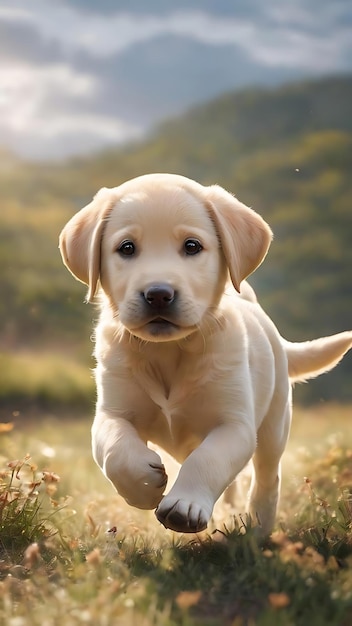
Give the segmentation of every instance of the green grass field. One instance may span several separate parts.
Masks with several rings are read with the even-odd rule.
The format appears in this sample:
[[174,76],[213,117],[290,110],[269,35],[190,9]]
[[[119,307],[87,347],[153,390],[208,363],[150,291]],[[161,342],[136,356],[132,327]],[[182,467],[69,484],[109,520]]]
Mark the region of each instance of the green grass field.
[[212,529],[197,536],[178,535],[159,526],[152,512],[143,512],[128,507],[115,493],[93,462],[90,453],[90,418],[43,416],[37,420],[16,419],[13,430],[0,429],[0,623],[9,626],[74,626],[84,624],[99,626],[216,626],[307,626],[347,626],[352,623],[352,407],[323,406],[312,409],[296,409],[290,442],[284,460],[283,488],[277,526],[270,540],[258,546],[246,517],[219,507]]

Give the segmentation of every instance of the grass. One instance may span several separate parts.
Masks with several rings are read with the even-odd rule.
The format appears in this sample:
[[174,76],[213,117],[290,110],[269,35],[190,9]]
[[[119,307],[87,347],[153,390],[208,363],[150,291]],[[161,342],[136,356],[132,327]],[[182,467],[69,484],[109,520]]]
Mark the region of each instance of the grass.
[[225,511],[220,509],[213,528],[197,536],[178,535],[162,528],[151,513],[128,507],[117,495],[92,462],[89,439],[90,422],[69,415],[62,421],[54,417],[16,424],[13,430],[3,427],[0,437],[0,622],[8,626],[74,626],[84,624],[99,626],[273,626],[348,626],[352,621],[352,438],[349,420],[351,408],[338,406],[296,412],[290,445],[285,456],[283,490],[277,526],[271,538],[263,545],[257,544],[246,516],[226,513],[225,524],[220,520]]
[[39,354],[29,350],[14,352],[0,352],[0,369],[2,373],[0,392],[0,406],[11,406],[18,410],[39,406],[54,407],[66,407],[71,406],[88,408],[92,406],[95,398],[95,391],[93,377],[87,368],[87,364],[76,361],[67,353],[56,351],[52,353],[43,351]]

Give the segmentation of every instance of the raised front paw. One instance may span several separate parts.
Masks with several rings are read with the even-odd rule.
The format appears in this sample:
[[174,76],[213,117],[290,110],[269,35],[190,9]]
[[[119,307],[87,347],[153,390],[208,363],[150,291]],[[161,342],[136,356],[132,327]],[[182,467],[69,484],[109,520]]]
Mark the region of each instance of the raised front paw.
[[165,527],[177,532],[188,533],[195,533],[200,532],[207,527],[212,511],[207,507],[189,499],[175,499],[169,496],[165,496],[156,510],[155,514],[157,518]]
[[157,463],[148,463],[143,472],[139,475],[134,488],[130,488],[128,495],[125,496],[127,503],[138,508],[145,509],[153,509],[158,505],[161,499],[168,480],[164,465],[156,462]]
[[122,463],[120,457],[112,455],[106,459],[104,470],[106,475],[115,487],[118,492],[126,501],[130,505],[142,509],[155,509],[161,501],[168,478],[164,466],[161,461],[160,456],[153,451],[146,448],[143,455],[136,456],[130,464]]

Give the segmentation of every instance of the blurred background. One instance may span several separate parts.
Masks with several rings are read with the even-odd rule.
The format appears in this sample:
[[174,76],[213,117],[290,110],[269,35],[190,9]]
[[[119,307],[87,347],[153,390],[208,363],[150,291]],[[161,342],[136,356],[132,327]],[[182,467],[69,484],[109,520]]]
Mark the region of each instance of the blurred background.
[[[90,337],[97,311],[84,303],[85,288],[64,269],[57,249],[59,232],[71,215],[84,206],[101,186],[115,186],[129,178],[156,170],[182,174],[202,182],[221,184],[264,216],[273,228],[275,239],[264,265],[250,278],[263,305],[287,340],[303,340],[352,328],[352,4],[344,0],[266,0],[179,0],[121,1],[115,0],[0,0],[0,410],[2,420],[51,412],[93,412],[94,396]],[[336,370],[294,390],[297,401],[303,404],[352,401],[352,354]]]

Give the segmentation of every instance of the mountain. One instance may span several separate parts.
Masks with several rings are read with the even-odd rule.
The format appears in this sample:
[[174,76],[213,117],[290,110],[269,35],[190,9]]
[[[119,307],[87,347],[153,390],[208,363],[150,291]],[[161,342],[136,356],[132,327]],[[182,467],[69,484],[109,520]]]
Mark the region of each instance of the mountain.
[[155,124],[175,115],[181,115],[191,106],[205,102],[229,90],[240,90],[250,85],[273,86],[286,82],[352,71],[352,4],[346,0],[294,0],[237,0],[233,2],[226,0],[152,0],[145,2],[136,0],[60,0],[56,2],[41,0],[2,0],[0,14],[0,81],[1,87],[0,144],[29,160],[55,160],[115,146],[145,136]]
[[[352,328],[352,206],[352,119],[350,113],[352,102],[352,76],[337,76],[316,81],[296,83],[274,89],[247,89],[238,93],[228,93],[204,105],[193,108],[184,116],[164,123],[145,141],[54,166],[28,164],[6,154],[0,155],[0,184],[3,191],[3,207],[0,217],[1,259],[4,269],[0,278],[0,285],[3,298],[0,304],[1,340],[2,346],[32,345],[51,345],[84,353],[83,345],[87,346],[94,310],[83,305],[85,289],[74,281],[63,267],[56,248],[58,232],[70,215],[87,203],[100,187],[117,185],[129,178],[152,171],[167,171],[185,175],[204,183],[219,183],[262,214],[273,228],[275,238],[267,259],[251,279],[264,306],[284,336],[290,340],[303,340]],[[352,360],[350,356],[333,372],[299,388],[298,396],[303,401],[316,401],[321,398],[351,400]]]

